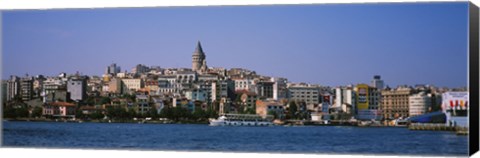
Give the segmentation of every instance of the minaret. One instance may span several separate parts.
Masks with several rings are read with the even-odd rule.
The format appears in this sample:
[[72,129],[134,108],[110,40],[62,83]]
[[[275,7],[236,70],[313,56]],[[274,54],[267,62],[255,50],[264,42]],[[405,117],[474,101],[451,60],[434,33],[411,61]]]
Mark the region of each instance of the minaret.
[[197,44],[197,46],[194,52],[193,51],[192,60],[192,70],[197,72],[201,70],[202,68],[207,66],[202,64],[206,63],[206,56],[203,51],[200,41],[198,41]]

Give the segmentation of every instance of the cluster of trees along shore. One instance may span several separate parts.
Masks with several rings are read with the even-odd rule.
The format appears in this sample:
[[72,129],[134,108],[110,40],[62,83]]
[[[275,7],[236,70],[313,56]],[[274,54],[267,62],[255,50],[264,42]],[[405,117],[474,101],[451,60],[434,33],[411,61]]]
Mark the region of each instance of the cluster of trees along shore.
[[[81,106],[111,104],[111,97],[89,97],[84,101],[76,103],[78,105],[75,117],[76,119],[89,120],[102,120],[106,118],[119,121],[128,121],[134,118],[151,118],[154,120],[160,118],[165,118],[176,121],[207,122],[209,118],[218,118],[218,112],[211,107],[219,105],[209,105],[206,111],[198,107],[192,112],[187,109],[180,106],[174,107],[171,106],[172,103],[167,101],[164,108],[158,114],[156,108],[152,105],[149,111],[143,114],[138,113],[133,109],[128,109],[120,107],[109,106],[105,109],[96,111],[89,114],[83,114],[81,110],[80,111]],[[3,117],[6,118],[16,119],[20,118],[35,119],[45,119],[46,116],[43,116],[43,108],[40,106],[30,107],[18,97],[16,97],[11,101],[3,104]],[[302,106],[298,106],[296,102],[290,100],[289,106],[286,110],[282,119],[309,119],[309,113],[305,110],[300,110],[306,108],[303,102],[299,104]],[[243,108],[236,108],[239,109],[237,113],[244,114],[255,114],[255,107],[251,108]],[[132,101],[135,101],[135,95],[123,95],[118,98],[126,98]],[[279,119],[281,114],[270,112],[267,114],[274,116],[275,119]],[[195,102],[196,107],[202,102]],[[237,102],[237,100],[233,103]]]

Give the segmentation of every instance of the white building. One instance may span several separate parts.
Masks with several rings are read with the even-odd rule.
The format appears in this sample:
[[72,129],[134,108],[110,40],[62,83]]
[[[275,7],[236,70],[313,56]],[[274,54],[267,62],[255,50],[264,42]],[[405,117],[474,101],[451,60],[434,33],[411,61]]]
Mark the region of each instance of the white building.
[[319,104],[320,102],[320,87],[317,85],[313,85],[301,83],[299,84],[289,83],[288,85],[287,83],[288,93],[288,98],[289,96],[290,100],[297,101],[297,102],[304,101],[307,105],[310,104]]
[[432,94],[427,94],[424,92],[420,92],[420,93],[409,96],[409,115],[410,117],[414,116],[421,115],[425,114],[428,110],[428,108],[432,105],[431,100],[432,102],[431,95]]
[[235,91],[240,91],[245,90],[251,92],[255,92],[256,88],[255,85],[255,81],[252,79],[234,79],[235,89]]
[[[446,114],[447,118],[446,124],[449,125],[453,125],[457,126],[468,127],[468,113],[470,105],[469,102],[469,92],[446,92],[442,94],[442,111]],[[477,106],[479,105],[474,105]]]
[[287,98],[288,91],[287,86],[288,80],[285,78],[271,78],[271,82],[274,82],[273,89],[273,99],[276,100]]
[[176,75],[161,75],[163,76],[159,76],[158,79],[159,93],[162,94],[174,94],[179,92],[180,85],[178,84],[177,83],[177,79]]
[[142,79],[123,78],[122,81],[123,87],[122,85],[123,90],[122,91],[126,93],[131,93],[140,89],[143,88],[144,84]]
[[86,92],[87,85],[86,84],[86,79],[82,78],[73,78],[67,81],[67,90],[70,94],[70,99],[76,101],[84,100],[87,97]]
[[352,115],[355,111],[356,103],[356,99],[355,101],[356,96],[355,92],[352,87],[339,87],[335,89],[335,99],[333,107],[338,108],[343,110],[341,111],[348,113],[352,113]]

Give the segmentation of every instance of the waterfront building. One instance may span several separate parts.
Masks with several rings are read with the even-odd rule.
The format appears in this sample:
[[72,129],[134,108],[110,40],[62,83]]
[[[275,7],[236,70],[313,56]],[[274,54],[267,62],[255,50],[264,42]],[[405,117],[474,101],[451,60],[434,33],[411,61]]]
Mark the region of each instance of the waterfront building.
[[273,99],[273,92],[274,82],[266,81],[260,81],[254,84],[256,84],[256,91],[255,91],[258,96],[264,99]]
[[313,85],[302,83],[289,83],[287,84],[288,94],[288,98],[291,100],[298,102],[304,102],[308,105],[309,104],[317,104],[317,106],[320,102],[320,98],[321,94],[320,93],[320,87],[317,85]]
[[33,99],[33,93],[34,95],[33,88],[33,77],[28,77],[28,75],[25,77],[20,79],[20,87],[21,97],[23,101],[29,101],[29,100]]
[[414,93],[413,89],[409,87],[405,86],[400,86],[394,89],[388,89],[382,90],[381,95],[382,93],[382,103],[381,108],[383,111],[383,115],[385,119],[390,119],[388,120],[396,119],[401,117],[404,118],[409,117],[409,96]]
[[256,93],[245,90],[240,90],[235,92],[237,96],[239,96],[238,104],[240,104],[243,108],[244,111],[250,109],[255,109],[255,106],[256,102],[259,98]]
[[344,112],[350,114],[355,114],[356,108],[356,94],[353,88],[354,87],[338,87],[336,88],[335,89],[335,98],[334,102],[333,107],[340,109]]
[[286,99],[288,95],[288,91],[287,86],[288,80],[286,78],[272,77],[270,81],[274,83],[273,86],[273,99],[275,100]]
[[276,118],[280,119],[285,118],[285,108],[283,104],[279,101],[271,100],[257,100],[256,103],[256,114],[261,116],[262,118],[266,118],[268,114],[269,115],[276,115]]
[[75,104],[66,102],[52,102],[48,103],[45,103],[43,106],[43,112],[42,114],[47,117],[54,118],[74,118],[75,116],[76,108]]
[[13,100],[16,96],[20,94],[20,78],[12,75],[9,80],[8,79],[6,83],[7,85],[7,92],[6,101],[8,101]]
[[67,90],[70,94],[70,99],[76,101],[80,101],[86,99],[87,95],[86,94],[87,85],[86,82],[86,78],[82,77],[75,77],[68,80],[67,85]]
[[198,41],[197,44],[195,51],[193,52],[192,59],[192,70],[199,73],[203,73],[207,71],[208,68],[206,64],[206,56],[202,48],[200,41]]
[[[442,112],[445,113],[446,117],[446,125],[449,126],[453,126],[468,127],[468,114],[470,105],[469,102],[469,92],[467,91],[450,91],[442,94],[443,101],[442,106]],[[477,106],[479,105],[474,105]]]
[[234,99],[233,97],[235,92],[234,89],[234,82],[231,80],[221,80],[217,81],[209,81],[203,82],[198,84],[199,88],[203,90],[206,94],[207,102],[209,104],[215,102],[219,102],[221,98],[227,98],[227,100],[231,100],[230,101]]
[[381,112],[379,109],[381,97],[381,92],[376,88],[370,86],[366,84],[357,84],[354,90],[355,90],[356,96],[356,110],[357,108],[356,118],[359,120],[380,120],[382,117]]
[[47,78],[43,85],[42,95],[44,104],[45,103],[48,102],[63,101],[67,101],[70,97],[68,92],[67,91],[66,83],[61,80],[57,78]]
[[140,95],[136,95],[136,105],[137,103],[136,109],[135,109],[137,113],[142,114],[146,114],[151,108],[149,104],[149,97],[147,95],[143,95],[144,94]]
[[384,87],[384,82],[385,81],[381,80],[381,76],[380,75],[375,75],[373,78],[372,82],[371,80],[371,86],[380,90],[382,90]]
[[136,78],[123,78],[122,80],[121,78],[122,84],[122,92],[125,93],[129,93],[131,94],[140,89],[144,87],[144,83],[142,79]]
[[427,94],[424,92],[419,92],[421,93],[410,95],[409,98],[409,116],[411,117],[419,115],[423,115],[423,114],[427,113],[428,108],[432,106],[432,103],[431,94]]

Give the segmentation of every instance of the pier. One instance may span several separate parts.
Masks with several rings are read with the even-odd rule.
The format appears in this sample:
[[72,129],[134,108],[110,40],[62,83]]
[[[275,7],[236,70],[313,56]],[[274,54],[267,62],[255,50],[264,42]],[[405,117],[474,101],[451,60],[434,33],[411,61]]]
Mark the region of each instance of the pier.
[[442,123],[442,124],[424,123],[413,123],[408,126],[408,128],[411,130],[422,130],[441,131],[453,131],[458,135],[468,135],[469,131],[468,127],[454,126],[448,126]]
[[411,130],[426,130],[443,131],[453,131],[456,129],[452,126],[446,126],[445,124],[441,123],[413,123],[408,126],[408,128]]

